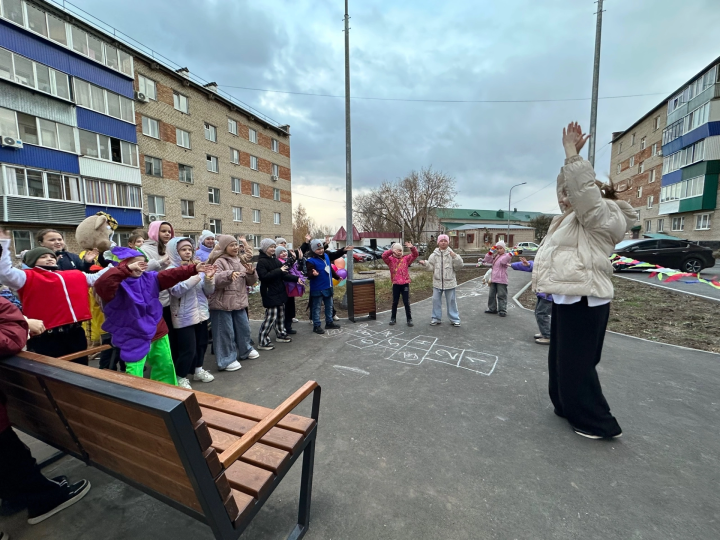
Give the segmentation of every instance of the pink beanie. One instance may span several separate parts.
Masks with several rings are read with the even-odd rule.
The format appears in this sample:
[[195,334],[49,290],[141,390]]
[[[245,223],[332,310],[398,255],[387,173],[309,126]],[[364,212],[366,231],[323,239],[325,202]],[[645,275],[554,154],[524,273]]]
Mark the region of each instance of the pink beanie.
[[438,242],[442,240],[445,240],[449,242],[449,236],[445,234],[442,234],[438,236]]

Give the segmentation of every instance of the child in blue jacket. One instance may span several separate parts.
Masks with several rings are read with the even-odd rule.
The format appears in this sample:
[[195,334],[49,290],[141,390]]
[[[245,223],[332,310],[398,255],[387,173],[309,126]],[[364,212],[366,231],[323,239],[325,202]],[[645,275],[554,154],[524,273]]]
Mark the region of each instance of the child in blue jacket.
[[[534,335],[536,344],[550,345],[551,318],[552,306],[553,302],[551,294],[540,293],[536,293],[537,297],[537,301],[535,311],[536,320],[540,333]],[[521,257],[520,262],[512,263],[511,266],[514,270],[532,272],[534,262]]]

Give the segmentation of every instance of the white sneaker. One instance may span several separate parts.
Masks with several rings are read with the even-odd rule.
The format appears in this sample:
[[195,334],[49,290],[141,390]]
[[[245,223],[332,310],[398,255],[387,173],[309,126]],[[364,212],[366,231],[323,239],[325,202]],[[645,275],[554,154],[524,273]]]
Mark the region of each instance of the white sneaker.
[[187,378],[177,377],[177,384],[179,387],[187,389],[192,390],[192,388],[188,379]]
[[200,371],[195,373],[193,377],[194,381],[201,381],[207,383],[211,382],[214,380],[214,376],[206,370],[202,369]]
[[292,322],[294,323],[298,323],[300,321],[296,318],[292,318]]
[[254,349],[252,349],[248,356],[248,359],[255,359],[259,357],[260,356],[258,351]]
[[242,367],[241,366],[240,362],[236,361],[234,361],[225,368],[224,371],[230,371],[230,372],[238,370]]
[[333,320],[337,321],[341,319],[336,315],[334,315],[333,318]]

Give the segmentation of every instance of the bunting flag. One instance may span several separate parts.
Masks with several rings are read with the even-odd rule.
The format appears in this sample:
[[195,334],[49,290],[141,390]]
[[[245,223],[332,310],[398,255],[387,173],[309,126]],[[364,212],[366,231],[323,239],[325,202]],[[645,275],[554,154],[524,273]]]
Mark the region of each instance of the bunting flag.
[[720,283],[717,276],[709,280],[700,277],[700,274],[695,274],[683,272],[673,269],[666,268],[656,265],[613,254],[610,258],[611,263],[615,269],[638,269],[650,273],[649,278],[656,278],[667,283],[678,281],[690,284],[700,283],[708,285],[716,289],[720,289]]

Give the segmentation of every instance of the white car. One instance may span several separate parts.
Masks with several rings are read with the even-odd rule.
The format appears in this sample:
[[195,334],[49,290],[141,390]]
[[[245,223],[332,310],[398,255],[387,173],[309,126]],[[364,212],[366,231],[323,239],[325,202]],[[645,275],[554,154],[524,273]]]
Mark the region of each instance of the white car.
[[515,247],[516,249],[520,249],[524,251],[537,251],[539,247],[539,245],[533,242],[520,242]]

